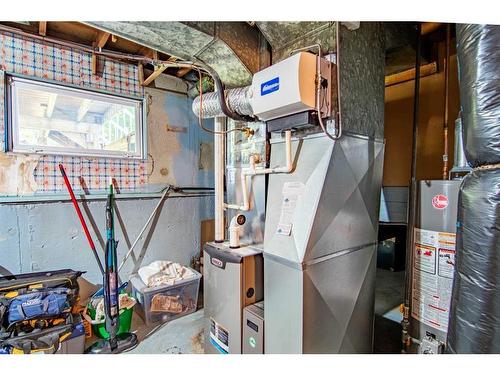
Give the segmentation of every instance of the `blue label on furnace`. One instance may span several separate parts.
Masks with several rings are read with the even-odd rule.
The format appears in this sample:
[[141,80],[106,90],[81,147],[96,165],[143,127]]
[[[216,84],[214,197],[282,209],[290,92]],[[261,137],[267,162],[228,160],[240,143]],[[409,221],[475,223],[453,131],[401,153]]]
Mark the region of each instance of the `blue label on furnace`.
[[279,77],[275,77],[275,78],[261,84],[261,96],[263,96],[279,90]]

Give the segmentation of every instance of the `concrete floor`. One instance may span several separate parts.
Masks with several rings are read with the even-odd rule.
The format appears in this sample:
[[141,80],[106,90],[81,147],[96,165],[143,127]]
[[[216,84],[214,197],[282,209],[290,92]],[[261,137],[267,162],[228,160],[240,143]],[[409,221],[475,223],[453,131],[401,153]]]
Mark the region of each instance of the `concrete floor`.
[[401,347],[401,325],[402,315],[399,309],[404,299],[404,285],[405,271],[396,272],[392,272],[388,270],[377,269],[376,282],[375,313],[374,352],[375,353],[400,353]]
[[137,334],[139,341],[139,345],[127,353],[144,354],[203,354],[203,310],[199,310],[193,313],[156,327],[146,327],[138,315],[134,314],[132,329]]
[[[160,353],[178,354],[203,353],[203,310],[198,310],[197,312],[177,319],[160,326],[151,328],[144,325],[141,318],[134,314],[132,329],[137,333],[140,343],[131,353],[151,354]],[[374,353],[400,353],[400,343],[401,331],[400,322],[402,318],[399,307],[404,297],[404,272],[393,272],[387,270],[377,269],[376,282]]]

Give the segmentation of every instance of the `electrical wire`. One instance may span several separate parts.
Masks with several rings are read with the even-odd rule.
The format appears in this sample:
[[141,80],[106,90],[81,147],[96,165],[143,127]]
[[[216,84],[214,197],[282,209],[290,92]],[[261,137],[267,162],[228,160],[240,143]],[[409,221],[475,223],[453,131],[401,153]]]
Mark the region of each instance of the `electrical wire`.
[[198,124],[200,128],[207,132],[214,134],[220,135],[224,135],[238,130],[243,131],[242,129],[236,128],[230,130],[222,131],[217,131],[206,128],[203,124],[202,110],[203,106],[203,97],[202,78],[202,74],[200,70],[196,68],[194,69],[198,72],[199,78],[199,92],[200,102],[198,118]]

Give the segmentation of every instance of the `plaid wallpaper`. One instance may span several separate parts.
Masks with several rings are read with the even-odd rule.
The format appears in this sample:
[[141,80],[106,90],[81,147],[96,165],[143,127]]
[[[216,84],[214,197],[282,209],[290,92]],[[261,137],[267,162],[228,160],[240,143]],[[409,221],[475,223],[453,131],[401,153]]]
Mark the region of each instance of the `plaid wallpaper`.
[[[104,67],[102,77],[92,75],[91,66],[91,54],[50,43],[46,43],[6,32],[0,32],[0,146],[4,149],[5,128],[4,111],[5,111],[4,72],[21,74],[89,88],[99,89],[111,93],[131,95],[138,97],[143,97],[143,89],[138,80],[137,66],[102,58],[104,62]],[[144,186],[147,182],[147,178],[145,162],[137,160],[45,155],[40,160],[34,172],[35,179],[38,185],[37,192],[57,192],[66,190],[57,165],[62,162],[65,167],[68,176],[75,190],[85,188],[92,190],[105,190],[111,178],[115,178],[119,189],[126,190],[133,190]]]
[[4,150],[5,150],[4,140],[5,136],[5,121],[4,117],[5,99],[5,76],[4,72],[1,68],[0,71],[0,152]]

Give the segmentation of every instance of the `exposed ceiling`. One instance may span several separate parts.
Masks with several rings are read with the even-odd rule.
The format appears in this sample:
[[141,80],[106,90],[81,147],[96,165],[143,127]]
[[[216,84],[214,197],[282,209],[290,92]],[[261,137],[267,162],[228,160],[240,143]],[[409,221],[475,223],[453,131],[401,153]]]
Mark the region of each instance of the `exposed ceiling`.
[[[179,59],[194,60],[198,59],[213,67],[228,87],[250,84],[253,73],[268,65],[270,61],[276,62],[287,56],[289,52],[295,48],[320,42],[326,52],[333,52],[335,40],[335,22],[148,22],[32,22],[0,22],[4,25],[37,35],[41,35],[82,44],[93,48],[100,47],[106,50],[144,56],[161,60],[174,60]],[[386,50],[386,75],[391,75],[413,68],[415,60],[415,28],[413,23],[385,22],[384,27]],[[423,23],[423,65],[437,60],[436,44],[444,39],[443,25],[435,23]],[[168,68],[162,73],[174,76],[196,80],[196,76],[186,68]],[[146,66],[146,76],[153,70],[153,66]]]
[[260,32],[244,22],[129,22],[87,22],[87,24],[132,41],[143,44],[153,49],[187,60],[200,60],[215,69],[225,84],[231,87],[250,84],[253,73],[259,71]]

